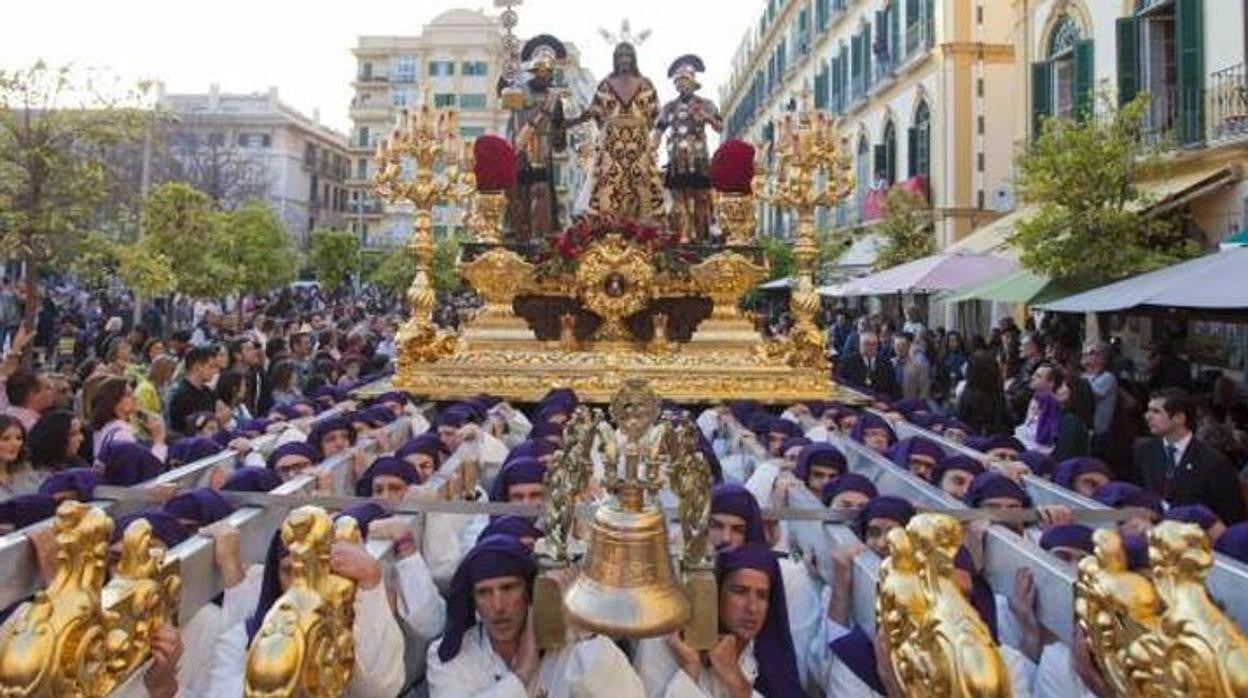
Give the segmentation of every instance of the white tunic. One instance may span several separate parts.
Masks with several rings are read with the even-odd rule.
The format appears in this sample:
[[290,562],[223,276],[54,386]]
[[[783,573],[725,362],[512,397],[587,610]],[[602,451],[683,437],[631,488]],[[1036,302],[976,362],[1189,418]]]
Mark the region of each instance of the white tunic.
[[[393,698],[402,688],[406,678],[404,674],[404,642],[402,633],[388,605],[384,585],[379,584],[372,589],[358,591],[355,604],[356,615],[353,631],[355,643],[355,665],[351,682],[346,695],[352,698]],[[247,638],[245,624],[238,623],[219,638],[214,648],[207,695],[213,698],[235,698],[243,695],[247,650]]]
[[243,582],[225,590],[221,607],[211,603],[200,608],[180,629],[183,646],[183,658],[178,667],[177,678],[181,698],[210,698],[209,685],[211,663],[198,659],[212,656],[215,644],[223,633],[237,624],[243,622],[254,609],[255,602],[252,587],[258,588],[258,584],[249,584],[246,576]]
[[[624,655],[612,642],[602,637],[595,637],[570,645],[559,651],[546,653],[541,659],[536,680],[536,694],[556,698],[616,698],[640,698],[644,695],[641,682]],[[483,625],[477,624],[464,633],[458,655],[444,664],[438,655],[441,639],[430,646],[427,657],[427,680],[430,698],[526,698],[528,694],[524,685],[492,647]]]
[[433,581],[430,571],[421,554],[415,553],[396,562],[394,567],[398,577],[398,610],[400,615],[416,635],[425,640],[430,640],[442,634],[446,619],[446,604]]
[[1032,685],[1032,691],[1034,698],[1095,698],[1096,694],[1092,692],[1075,672],[1072,666],[1070,651],[1066,645],[1054,642],[1045,646],[1042,652]]
[[[709,667],[704,667],[696,682],[680,668],[664,637],[639,640],[633,661],[645,689],[647,698],[730,698],[728,690]],[[752,641],[742,650],[737,664],[746,679],[752,686],[758,675],[757,661],[754,655],[754,645]],[[758,691],[752,691],[752,697],[762,698]]]

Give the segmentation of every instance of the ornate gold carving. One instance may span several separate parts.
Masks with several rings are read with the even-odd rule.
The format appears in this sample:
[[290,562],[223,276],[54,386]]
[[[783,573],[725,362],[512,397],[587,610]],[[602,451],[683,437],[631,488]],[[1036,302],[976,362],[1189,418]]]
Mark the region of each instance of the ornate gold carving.
[[513,303],[516,296],[529,291],[535,267],[515,252],[496,246],[461,267],[461,275],[478,291],[485,301],[484,314],[473,320],[514,318]]
[[0,695],[57,698],[61,696],[104,696],[111,690],[115,683],[108,664],[105,644],[108,631],[100,601],[105,576],[108,542],[114,524],[103,511],[78,502],[68,501],[59,505],[54,525],[57,544],[57,572],[47,589],[38,591],[33,600],[17,610],[0,638]]
[[738,306],[742,297],[757,285],[766,276],[766,270],[739,253],[732,251],[724,251],[710,257],[690,269],[690,275],[694,280],[698,290],[710,297],[713,302],[712,318],[722,320],[736,320],[742,317]]
[[595,415],[587,406],[579,406],[565,425],[563,446],[556,454],[544,477],[546,505],[543,514],[543,529],[546,535],[539,545],[539,553],[559,564],[565,564],[569,561],[568,546],[573,531],[575,506],[579,498],[586,490],[593,468],[592,454],[597,434],[595,422],[601,419],[601,413]]
[[171,622],[181,585],[174,565],[165,564],[162,550],[154,546],[150,524],[142,519],[131,524],[123,534],[121,556],[111,580],[105,585],[106,562],[113,521],[100,509],[69,500],[59,505],[53,525],[57,544],[57,570],[48,588],[38,591],[32,601],[18,608],[0,636],[0,695],[45,698],[106,696],[120,685],[151,655],[151,635],[163,624]]
[[[412,112],[404,110],[390,136],[379,143],[376,154],[377,172],[372,183],[379,195],[392,202],[409,202],[414,208],[414,232],[408,246],[415,262],[416,272],[407,293],[412,316],[403,330],[409,341],[427,337],[436,297],[430,278],[434,246],[432,211],[439,204],[454,202],[464,203],[471,197],[474,187],[470,159],[470,149],[465,147],[458,133],[458,117],[455,111],[432,112],[426,93],[425,105]],[[409,178],[404,171],[404,162],[413,165]],[[469,154],[466,161],[462,152],[466,150]]]
[[456,335],[440,332],[433,324],[416,322],[413,318],[401,328],[396,339],[399,346],[401,364],[423,364],[435,362],[454,355],[459,344],[459,339]]
[[729,246],[743,246],[753,244],[757,226],[756,215],[756,201],[752,195],[736,193],[715,192],[716,217],[726,236],[725,244]]
[[713,482],[710,469],[699,448],[697,426],[684,414],[676,419],[673,428],[666,432],[664,450],[669,460],[668,477],[672,491],[678,496],[683,545],[682,564],[686,569],[696,567],[706,567],[710,561],[708,542],[710,511],[710,494]]
[[123,533],[121,555],[108,584],[102,589],[101,600],[109,630],[106,643],[109,660],[109,672],[115,677],[126,677],[149,657],[152,635],[166,622],[172,623],[180,590],[181,581],[174,566],[165,563],[163,550],[154,539],[149,521],[140,519],[131,523]]
[[625,318],[646,308],[652,297],[655,272],[650,254],[642,248],[626,240],[622,236],[613,234],[590,246],[581,259],[576,273],[577,295],[585,307],[602,318],[603,322],[595,337],[602,340],[621,340],[627,338],[628,332],[623,323]]
[[355,522],[346,517],[336,525],[325,511],[316,507],[304,506],[291,512],[282,525],[281,537],[289,552],[291,567],[289,587],[268,612],[248,651],[246,666],[245,695],[249,698],[292,696],[323,698],[343,695],[350,681],[354,665],[354,582],[334,574],[330,570],[330,551],[335,540],[359,542],[359,532]]
[[896,677],[906,696],[981,696],[1006,697],[1011,695],[1011,685],[1006,667],[987,627],[963,595],[954,579],[954,558],[962,542],[962,528],[956,520],[946,515],[929,513],[915,516],[903,531],[899,529],[890,535],[890,556],[882,567],[877,583],[877,620],[888,647]]
[[1208,536],[1197,525],[1168,521],[1155,526],[1149,533],[1149,549],[1154,581],[1128,570],[1121,538],[1115,530],[1103,529],[1094,533],[1095,556],[1081,560],[1076,588],[1076,620],[1088,639],[1092,657],[1115,695],[1146,698],[1176,698],[1183,696],[1218,698],[1248,695],[1248,638],[1211,600],[1203,583],[1213,558]]
[[474,229],[477,241],[484,244],[501,244],[503,219],[507,206],[506,195],[502,192],[485,192],[477,191],[474,196],[473,215]]

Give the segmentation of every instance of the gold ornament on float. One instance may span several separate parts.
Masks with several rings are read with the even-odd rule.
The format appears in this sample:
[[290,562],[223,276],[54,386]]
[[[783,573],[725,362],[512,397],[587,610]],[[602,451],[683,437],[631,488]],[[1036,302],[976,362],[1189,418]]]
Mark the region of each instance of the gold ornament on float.
[[153,543],[150,524],[142,520],[131,523],[122,537],[122,555],[107,586],[105,580],[109,541],[115,524],[101,508],[68,500],[59,506],[53,524],[57,547],[56,573],[47,588],[37,592],[33,600],[17,608],[0,635],[0,696],[36,698],[101,698],[123,685],[151,654],[151,634],[166,621],[172,622],[180,583],[176,565],[165,562],[163,550]]
[[596,335],[597,339],[610,341],[627,339],[630,333],[623,323],[626,318],[646,308],[652,297],[655,272],[648,254],[641,248],[618,235],[609,235],[590,247],[582,257],[576,272],[577,295],[587,309],[601,317],[603,322]]
[[907,697],[952,696],[1006,698],[1012,694],[1008,671],[988,628],[963,594],[954,578],[954,560],[963,538],[961,524],[949,515],[928,513],[915,516],[905,528],[890,535],[890,556],[882,566],[877,582],[877,632],[883,634],[897,681]]
[[1153,527],[1148,534],[1152,579],[1128,570],[1121,536],[1113,529],[1100,529],[1094,535],[1095,555],[1081,560],[1075,590],[1076,620],[1087,641],[1095,663],[1113,694],[1135,698],[1225,698],[1248,695],[1248,637],[1214,604],[1205,587],[1205,577],[1214,560],[1208,536],[1195,524],[1167,520]]
[[289,587],[273,604],[252,641],[247,653],[244,695],[250,698],[301,696],[309,698],[329,698],[344,695],[354,670],[354,613],[355,583],[330,571],[330,551],[335,541],[360,543],[360,534],[355,521],[347,516],[334,522],[323,509],[306,505],[291,512],[281,526],[281,540],[288,550],[291,571]]

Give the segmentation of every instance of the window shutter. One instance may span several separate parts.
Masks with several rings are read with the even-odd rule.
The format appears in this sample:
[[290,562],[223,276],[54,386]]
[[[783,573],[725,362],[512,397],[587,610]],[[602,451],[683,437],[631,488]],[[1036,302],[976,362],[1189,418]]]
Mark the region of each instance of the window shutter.
[[1204,136],[1204,97],[1203,24],[1203,0],[1176,0],[1176,33],[1178,124],[1180,141],[1185,144],[1200,142]]
[[1094,44],[1093,40],[1082,40],[1075,43],[1074,51],[1074,97],[1075,117],[1078,121],[1088,119],[1093,116],[1095,108],[1095,99]]
[[872,83],[871,71],[872,61],[872,33],[871,24],[864,27],[862,39],[863,71],[863,80],[864,94]]
[[888,155],[887,150],[887,146],[883,144],[873,146],[873,168],[870,174],[872,180],[866,184],[869,186],[874,185],[875,180],[879,179],[881,175],[886,176],[887,172],[887,161]]
[[919,136],[917,127],[910,127],[907,131],[907,152],[908,160],[907,167],[908,177],[912,178],[920,174],[918,169],[919,159],[918,146]]
[[1139,78],[1138,24],[1135,17],[1124,17],[1116,20],[1118,77],[1117,84],[1119,107],[1133,100],[1140,88]]
[[1038,138],[1042,132],[1044,118],[1052,115],[1052,64],[1047,61],[1033,63],[1031,68],[1032,90],[1032,130],[1033,138]]

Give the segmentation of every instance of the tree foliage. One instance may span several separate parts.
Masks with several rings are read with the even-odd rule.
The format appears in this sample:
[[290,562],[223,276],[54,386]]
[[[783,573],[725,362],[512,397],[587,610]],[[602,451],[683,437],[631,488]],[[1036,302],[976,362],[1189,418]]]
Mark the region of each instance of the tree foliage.
[[[124,88],[96,77],[76,73],[67,67],[53,68],[40,60],[29,67],[13,71],[0,70],[0,243],[6,253],[25,260],[28,276],[56,260],[56,251],[73,248],[88,231],[97,206],[106,198],[108,173],[101,156],[110,147],[139,140],[151,113],[140,108],[147,86]],[[37,284],[28,283],[27,313],[37,309]]]
[[760,243],[768,268],[768,281],[790,277],[794,275],[796,268],[796,263],[792,247],[789,242],[773,237],[761,237]]
[[174,290],[194,297],[215,298],[224,296],[235,290],[231,271],[221,256],[219,247],[222,218],[214,211],[210,197],[185,184],[173,182],[157,186],[145,199],[143,211],[143,232],[136,244],[136,253],[167,259],[175,277]]
[[263,202],[253,201],[232,212],[220,214],[220,223],[212,253],[228,273],[228,284],[233,293],[263,293],[287,284],[295,279],[299,262],[298,256],[284,227],[270,208]]
[[443,292],[455,292],[461,290],[462,282],[458,268],[458,263],[461,252],[462,240],[458,234],[450,234],[436,241],[431,268],[431,281],[436,291]]
[[311,235],[308,261],[317,281],[326,289],[332,291],[340,289],[350,284],[353,276],[361,270],[361,243],[356,235],[347,231],[328,229],[315,230]]
[[370,281],[380,287],[392,293],[401,294],[410,286],[415,275],[415,265],[410,252],[400,246],[383,250],[380,261],[369,276]]
[[936,249],[934,233],[931,223],[930,206],[924,198],[916,193],[894,187],[886,196],[884,206],[884,216],[875,229],[883,238],[884,244],[876,259],[874,267],[876,271],[895,267],[935,253]]
[[1195,254],[1199,247],[1167,218],[1142,214],[1156,201],[1138,187],[1139,182],[1159,173],[1161,166],[1160,144],[1150,144],[1143,136],[1143,123],[1148,107],[1148,95],[1143,95],[1115,110],[1104,97],[1102,116],[1080,122],[1056,118],[1046,120],[1038,137],[1017,161],[1018,189],[1022,199],[1039,207],[1035,214],[1018,223],[1012,240],[1021,250],[1021,262],[1027,268],[1062,281],[1094,285],[1163,266]]

